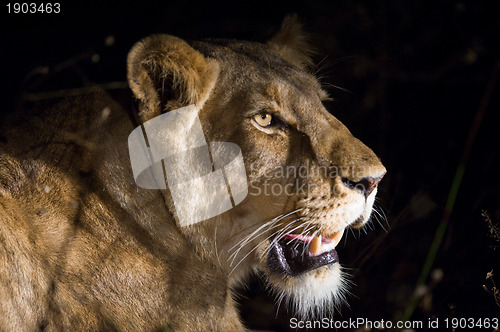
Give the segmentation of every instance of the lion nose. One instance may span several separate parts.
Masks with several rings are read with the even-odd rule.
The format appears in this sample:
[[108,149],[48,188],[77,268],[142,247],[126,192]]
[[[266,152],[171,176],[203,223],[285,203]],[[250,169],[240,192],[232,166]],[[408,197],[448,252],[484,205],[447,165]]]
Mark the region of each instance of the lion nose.
[[342,178],[342,181],[345,186],[354,190],[357,190],[362,192],[366,199],[370,195],[377,186],[382,179],[385,174],[381,176],[376,178],[372,177],[365,177],[358,182],[354,182],[350,180],[347,178]]

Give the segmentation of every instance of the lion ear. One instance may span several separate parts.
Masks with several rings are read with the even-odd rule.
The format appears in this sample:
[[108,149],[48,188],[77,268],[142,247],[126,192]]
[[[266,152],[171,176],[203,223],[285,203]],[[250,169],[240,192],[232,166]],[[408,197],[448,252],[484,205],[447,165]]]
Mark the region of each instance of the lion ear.
[[219,72],[219,65],[215,60],[207,58],[180,39],[169,35],[155,35],[146,38],[135,44],[129,53],[127,61],[127,73],[129,85],[135,96],[140,102],[140,116],[142,121],[146,121],[166,111],[193,104],[201,107],[208,97],[217,79]]
[[301,69],[306,69],[313,66],[313,62],[311,56],[314,52],[308,42],[308,35],[303,31],[302,24],[300,23],[296,14],[287,17],[283,20],[280,31],[267,43],[272,49],[284,59]]

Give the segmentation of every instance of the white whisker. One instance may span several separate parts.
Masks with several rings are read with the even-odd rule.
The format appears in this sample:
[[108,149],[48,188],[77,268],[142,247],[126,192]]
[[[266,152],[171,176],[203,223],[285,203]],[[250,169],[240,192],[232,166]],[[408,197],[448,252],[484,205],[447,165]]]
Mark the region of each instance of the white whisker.
[[[301,235],[303,235],[307,234],[310,230],[315,228],[316,227],[313,223],[312,225],[312,221],[310,221],[305,225],[307,225],[304,229]],[[297,242],[294,247],[294,249],[297,249],[300,244],[298,241]]]
[[261,258],[268,254],[272,248],[277,242],[281,240],[282,237],[288,234],[301,227],[301,225],[300,225],[292,229],[289,228],[293,227],[294,223],[302,220],[302,217],[291,222],[282,229],[277,232],[277,234],[273,234],[273,239],[270,243],[270,244],[266,249],[261,255]]
[[[321,231],[322,227],[319,228],[319,229],[314,232],[313,233],[311,236],[314,237]],[[309,246],[305,245],[302,250],[301,257],[303,257],[305,253],[306,248],[309,248],[307,247]]]
[[[269,230],[274,228],[276,224],[285,218],[297,212],[301,211],[301,209],[297,209],[293,211],[283,215],[278,216],[267,222],[262,225],[257,229],[249,235],[245,237],[230,248],[229,251],[233,250],[235,247],[239,246],[239,248],[229,256],[228,260],[232,258],[231,265],[232,266],[235,259],[243,247],[247,245],[251,241],[264,233],[268,232]],[[265,228],[269,226],[269,229]]]
[[[279,223],[279,219],[274,219],[270,221],[265,223],[253,232],[248,236],[244,238],[239,242],[229,249],[229,252],[235,248],[237,246],[239,246],[237,250],[232,253],[229,257],[228,260],[232,258],[231,265],[233,264],[235,259],[242,248],[255,238],[257,233],[259,236],[264,232],[265,232],[269,231],[267,227],[273,228],[278,221]],[[263,231],[260,234],[259,233],[259,231]]]
[[218,263],[221,268],[222,266],[218,250],[217,243],[217,229],[218,223],[216,223],[214,231],[214,240],[215,252]]
[[[268,240],[268,238],[264,238],[262,241],[255,246],[239,261],[234,267],[229,274],[230,276],[234,271],[246,258],[247,257],[253,252],[262,244],[266,241]],[[267,247],[270,248],[271,246]],[[232,267],[232,262],[231,265]],[[234,259],[233,260],[234,262]]]
[[[260,227],[249,236],[248,236],[238,243],[240,243],[240,247],[236,251],[231,254],[232,260],[230,266],[233,266],[236,258],[241,250],[245,246],[253,240],[257,238],[261,235],[268,232],[273,229],[282,225],[276,224],[285,218],[295,213],[300,211],[302,209],[298,209],[283,215],[277,217],[266,223]],[[261,245],[269,239],[266,237],[256,245],[247,253],[245,255],[242,259],[240,259],[238,263],[234,266],[229,274],[232,274],[237,267],[253,252]],[[285,229],[295,222],[301,219],[299,218],[289,223],[284,229]],[[268,226],[263,232],[258,233],[264,226]],[[236,245],[234,245],[230,250],[234,249]],[[258,236],[255,236],[257,232]]]

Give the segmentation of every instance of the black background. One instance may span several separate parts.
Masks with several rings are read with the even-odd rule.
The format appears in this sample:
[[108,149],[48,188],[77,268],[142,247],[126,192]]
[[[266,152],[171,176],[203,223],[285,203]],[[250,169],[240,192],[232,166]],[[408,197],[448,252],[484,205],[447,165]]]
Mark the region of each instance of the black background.
[[[132,4],[123,2],[62,2],[60,14],[7,14],[6,2],[1,6],[0,73],[1,90],[0,110],[3,115],[14,112],[26,101],[47,97],[53,92],[95,84],[125,81],[125,61],[128,50],[139,39],[153,33],[169,33],[188,40],[215,37],[264,41],[277,31],[282,20],[288,13],[297,13],[311,36],[311,42],[317,51],[318,75],[335,100],[329,104],[330,111],[348,126],[352,132],[378,154],[389,171],[381,185],[379,206],[386,214],[387,220],[374,221],[366,233],[350,233],[337,249],[356,286],[335,319],[362,318],[397,321],[405,311],[444,210],[456,170],[468,140],[468,133],[482,101],[488,103],[477,134],[472,135],[473,143],[447,229],[433,266],[434,275],[442,274],[442,278],[425,280],[428,290],[411,318],[426,322],[430,318],[473,318],[500,317],[500,311],[493,296],[483,289],[483,283],[492,288],[491,279],[485,280],[486,273],[493,269],[493,279],[500,285],[499,243],[492,238],[482,212],[487,211],[496,225],[500,221],[498,115],[500,84],[494,77],[500,58],[500,1],[310,1],[206,2],[202,4],[186,1],[143,1]],[[239,301],[243,318],[249,327],[261,329],[288,330],[290,314],[282,305],[278,313],[257,278],[252,278]],[[106,47],[105,39],[113,35],[114,44]],[[489,81],[492,93],[485,97]]]

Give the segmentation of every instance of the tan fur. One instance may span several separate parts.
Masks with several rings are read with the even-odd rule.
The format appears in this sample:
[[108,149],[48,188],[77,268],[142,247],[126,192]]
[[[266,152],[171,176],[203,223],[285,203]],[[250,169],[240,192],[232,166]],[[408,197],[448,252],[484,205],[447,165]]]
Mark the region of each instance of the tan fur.
[[313,64],[310,56],[314,53],[307,40],[308,39],[306,35],[302,30],[302,26],[298,20],[297,15],[287,16],[283,22],[280,30],[268,43],[272,50],[278,54],[287,61],[300,68],[305,69],[312,66]]
[[[128,75],[129,85],[137,98],[141,101],[143,108],[140,114],[143,121],[148,120],[162,112],[192,104],[201,105],[208,96],[217,78],[219,71],[217,62],[204,57],[181,39],[167,35],[155,35],[142,40],[133,47],[128,56]],[[173,99],[158,93],[158,87],[162,87],[162,91],[166,94],[167,90],[174,92]]]
[[[265,259],[270,235],[301,220],[325,237],[351,224],[364,224],[370,215],[375,192],[366,199],[358,192],[342,185],[341,177],[356,182],[367,176],[380,177],[386,170],[372,151],[351,135],[342,123],[327,112],[320,102],[326,97],[317,80],[302,69],[311,61],[304,52],[301,32],[287,20],[281,32],[268,45],[243,42],[195,42],[190,45],[176,37],[161,35],[149,37],[134,46],[128,57],[128,75],[130,87],[139,102],[141,120],[145,121],[172,108],[196,103],[207,141],[233,142],[241,147],[249,182],[249,195],[240,205],[221,215],[188,227],[178,227],[169,191],[141,189],[134,184],[126,139],[135,127],[125,109],[111,96],[104,93],[81,96],[34,112],[30,121],[17,122],[5,131],[6,141],[0,147],[0,331],[88,331],[107,330],[132,331],[243,331],[233,300],[233,289],[252,271],[261,270],[276,293],[283,298],[297,296],[300,310],[305,306],[315,306],[317,313],[329,302],[323,293],[336,297],[342,283],[338,264],[325,266],[299,278],[275,276],[267,267]],[[271,184],[314,185],[305,193],[268,195],[264,192],[266,180]],[[320,172],[295,179],[270,175],[281,167],[303,165]],[[259,129],[252,116],[266,111],[281,117],[288,125]],[[294,211],[272,228],[267,226],[255,233],[264,223]],[[329,169],[337,168],[338,172],[332,177],[321,175],[324,165]]]

